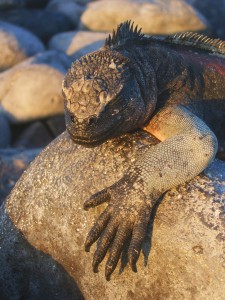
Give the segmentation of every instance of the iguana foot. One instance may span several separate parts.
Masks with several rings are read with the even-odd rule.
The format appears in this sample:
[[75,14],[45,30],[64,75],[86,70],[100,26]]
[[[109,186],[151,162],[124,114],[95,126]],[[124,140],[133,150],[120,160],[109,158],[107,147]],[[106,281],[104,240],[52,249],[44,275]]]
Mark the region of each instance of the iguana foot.
[[110,276],[115,269],[127,241],[131,236],[128,253],[128,257],[129,263],[133,271],[137,272],[136,265],[140,252],[143,240],[146,234],[147,228],[152,207],[142,189],[142,181],[134,177],[136,176],[124,176],[122,179],[113,185],[95,194],[84,203],[84,209],[87,210],[92,207],[99,205],[105,202],[109,202],[108,206],[100,216],[88,234],[85,244],[85,250],[89,251],[92,244],[99,239],[93,259],[93,271],[98,273],[98,266],[104,258],[109,249],[109,257],[106,263],[105,272],[106,279],[110,281]]

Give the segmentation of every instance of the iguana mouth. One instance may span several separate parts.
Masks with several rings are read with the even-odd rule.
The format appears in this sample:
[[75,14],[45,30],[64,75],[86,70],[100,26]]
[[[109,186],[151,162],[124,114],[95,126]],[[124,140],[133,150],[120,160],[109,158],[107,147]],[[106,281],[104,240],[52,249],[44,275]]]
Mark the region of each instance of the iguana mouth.
[[69,129],[71,128],[67,128],[67,130],[71,138],[74,142],[78,144],[83,145],[86,147],[94,147],[99,145],[106,141],[107,140],[115,137],[120,134],[119,133],[117,129],[122,125],[122,122],[119,122],[117,125],[109,129],[107,132],[99,134],[98,136],[94,136],[88,135],[90,136],[82,136],[76,135]]

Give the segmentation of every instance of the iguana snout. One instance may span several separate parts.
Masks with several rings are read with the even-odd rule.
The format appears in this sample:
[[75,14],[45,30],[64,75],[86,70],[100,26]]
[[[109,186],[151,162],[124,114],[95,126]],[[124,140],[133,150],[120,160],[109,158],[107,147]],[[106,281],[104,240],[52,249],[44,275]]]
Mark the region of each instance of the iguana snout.
[[99,144],[107,139],[121,134],[139,127],[139,121],[142,120],[143,111],[145,107],[138,84],[133,73],[131,72],[128,59],[119,54],[109,50],[101,50],[85,56],[74,63],[68,72],[63,82],[63,92],[65,100],[66,123],[67,129],[73,140],[79,143],[89,145]]

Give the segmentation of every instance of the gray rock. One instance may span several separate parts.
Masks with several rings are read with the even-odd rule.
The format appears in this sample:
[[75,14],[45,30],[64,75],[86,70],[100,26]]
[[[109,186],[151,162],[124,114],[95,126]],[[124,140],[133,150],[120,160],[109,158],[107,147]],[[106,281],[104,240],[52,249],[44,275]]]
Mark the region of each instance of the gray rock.
[[[74,279],[86,299],[196,299],[200,300],[223,299],[225,294],[225,258],[224,254],[225,226],[224,218],[225,182],[224,177],[225,163],[216,160],[207,171],[188,183],[166,193],[163,200],[153,213],[148,232],[138,264],[138,273],[132,273],[126,262],[125,255],[119,264],[110,282],[106,282],[104,276],[104,266],[102,265],[98,274],[92,272],[92,257],[95,246],[89,254],[84,252],[84,240],[93,222],[103,209],[101,206],[88,212],[82,209],[83,201],[97,191],[117,181],[126,171],[129,165],[135,158],[140,147],[146,147],[155,142],[150,136],[142,132],[114,140],[94,148],[87,148],[74,144],[65,132],[48,146],[36,159],[18,182],[1,211],[1,225],[2,235],[0,241],[0,275],[2,279],[2,293],[11,299],[14,292],[20,297],[25,290],[27,299],[41,299],[36,295],[42,295],[45,290],[45,300],[57,290],[62,293],[73,289],[73,282],[68,280],[58,289],[61,280],[67,275]],[[60,264],[63,270],[56,278],[53,287],[51,274],[56,270],[55,264]],[[42,269],[51,275],[47,281],[45,272],[40,273]],[[53,299],[75,299],[71,297],[64,298],[58,296]],[[46,255],[52,258],[46,261]],[[36,253],[42,253],[42,257]],[[152,224],[154,218],[154,229]]]
[[55,49],[63,52],[67,54],[71,59],[71,61],[73,61],[90,52],[96,51],[97,50],[104,45],[104,42],[108,34],[100,32],[80,31],[75,31],[71,32],[67,32],[58,34],[52,37],[52,38],[49,42],[48,47],[51,49]]
[[215,1],[207,0],[204,1],[200,0],[187,0],[187,2],[194,6],[199,11],[200,11],[202,15],[206,18],[209,23],[212,30],[212,33],[214,37],[218,37],[224,39],[225,41],[225,17],[224,19],[225,11],[225,0],[219,0]]
[[94,31],[110,31],[116,28],[118,24],[126,20],[132,20],[142,28],[144,33],[149,34],[169,34],[184,31],[199,31],[206,30],[207,26],[207,23],[204,17],[202,16],[190,5],[181,0],[170,0],[166,1],[158,0],[116,0],[112,1],[108,0],[98,0],[100,1],[95,1],[89,4],[87,9],[86,9],[81,17],[81,28],[87,28]]
[[72,30],[74,29],[74,26],[68,18],[64,15],[58,12],[51,12],[46,10],[36,9],[29,9],[23,8],[25,9],[17,9],[4,11],[0,11],[0,19],[7,22],[20,26],[27,29],[36,35],[41,39],[46,42],[54,35],[57,33]]
[[6,9],[15,8],[19,8],[24,6],[26,2],[26,0],[0,0],[0,9]]
[[24,171],[29,165],[32,160],[39,154],[41,150],[40,149],[36,149],[24,151],[20,149],[14,149],[10,148],[8,149],[1,149],[0,152],[0,205],[1,205],[8,195],[21,175]]
[[62,4],[62,1],[60,0],[53,0],[47,5],[46,10],[47,10],[55,12],[58,12],[66,16],[72,23],[75,27],[77,27],[80,20],[80,17],[83,11],[84,11],[84,7],[76,3],[75,1],[71,0],[64,0]]
[[47,146],[50,142],[65,130],[65,119],[64,115],[60,115],[62,116],[57,116],[47,119],[41,121],[37,121],[32,123],[20,132],[17,136],[12,145],[13,147],[20,148],[30,149],[43,147]]
[[31,8],[35,7],[36,8],[42,8],[50,1],[48,0],[0,0],[0,9],[8,9],[17,8],[26,7],[24,6]]
[[14,25],[4,22],[0,22],[0,47],[1,51],[0,58],[0,71],[7,69],[27,58],[38,53],[39,52],[44,51],[44,46],[42,42],[34,35],[28,31],[24,29]]
[[70,64],[70,62],[65,54],[55,51],[46,51],[28,59],[8,70],[0,74],[0,91],[1,107],[8,116],[11,122],[25,122],[41,118],[45,118],[63,113],[63,99],[61,89],[61,84],[65,73]]
[[45,121],[45,125],[48,129],[50,133],[51,131],[52,136],[56,137],[64,131],[65,131],[65,116],[63,115],[61,116],[57,116],[50,118]]
[[18,148],[31,149],[35,148],[44,147],[50,143],[53,139],[52,135],[46,127],[41,121],[37,121],[32,123],[21,132],[17,137],[12,145],[14,147]]
[[0,112],[0,149],[8,147],[10,143],[11,139],[11,132],[9,124],[7,119],[5,115]]
[[47,5],[50,0],[26,0],[26,7],[29,8],[43,8]]

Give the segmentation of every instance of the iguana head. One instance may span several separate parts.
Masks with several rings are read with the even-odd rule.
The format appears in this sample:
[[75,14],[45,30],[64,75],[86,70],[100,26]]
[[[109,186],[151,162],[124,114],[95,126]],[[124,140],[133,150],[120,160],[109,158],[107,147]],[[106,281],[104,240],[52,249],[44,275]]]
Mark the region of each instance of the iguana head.
[[115,38],[115,32],[113,38],[109,37],[107,41],[108,45],[98,51],[89,54],[81,58],[73,63],[63,82],[63,92],[65,100],[65,107],[66,123],[67,129],[73,140],[78,143],[88,145],[96,145],[108,139],[130,131],[139,127],[143,121],[146,107],[135,72],[133,71],[132,64],[129,58],[123,55],[118,51],[109,47],[110,42]]

